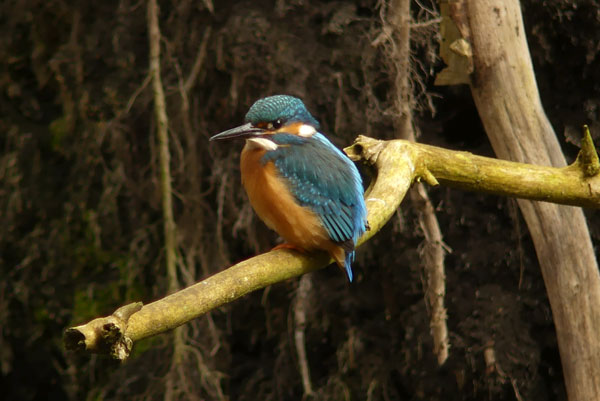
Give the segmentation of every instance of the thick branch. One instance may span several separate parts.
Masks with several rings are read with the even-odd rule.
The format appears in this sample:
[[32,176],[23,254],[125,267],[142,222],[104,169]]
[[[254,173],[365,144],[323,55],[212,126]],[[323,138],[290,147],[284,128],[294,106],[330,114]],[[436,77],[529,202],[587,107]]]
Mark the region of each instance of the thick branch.
[[[501,158],[541,165],[565,166],[565,160],[554,132],[542,107],[527,44],[519,2],[515,0],[464,0],[449,2],[442,10],[447,24],[454,24],[456,37],[446,39],[444,43],[466,42],[463,53],[449,47],[461,59],[453,65],[455,72],[463,67],[462,76],[470,85],[473,97],[482,121],[495,152]],[[533,239],[552,310],[568,396],[571,401],[595,401],[600,399],[600,342],[597,335],[600,330],[600,279],[597,262],[584,214],[581,209],[522,200],[518,202]],[[553,170],[563,172],[558,176],[549,177],[553,202],[596,207],[598,200],[598,158],[587,134],[577,161],[573,166]],[[587,201],[580,202],[571,196],[588,197]],[[542,196],[525,198],[549,200]],[[539,181],[540,186],[545,185],[545,181]]]
[[[575,174],[575,167],[563,168],[540,167],[476,156],[465,152],[457,152],[401,140],[382,141],[360,136],[354,145],[346,149],[351,158],[365,161],[375,167],[377,173],[374,182],[365,194],[370,228],[359,240],[359,246],[377,233],[396,211],[413,181],[421,178],[430,183],[443,182],[450,185],[476,189],[478,185],[490,192],[510,196],[525,194],[540,196],[544,188],[550,190],[554,186],[548,182],[576,180],[583,181],[590,188],[595,187],[595,198],[585,198],[563,192],[559,198],[584,203],[600,209],[600,176],[583,179],[583,173]],[[135,341],[173,329],[213,309],[237,299],[250,292],[321,268],[332,262],[324,253],[309,255],[300,254],[289,250],[280,249],[243,261],[192,286],[145,306],[127,320],[121,318],[120,335],[127,341]],[[98,343],[107,340],[97,334],[106,323],[120,325],[110,316],[67,330],[70,335],[65,337],[65,346],[69,349],[84,349],[94,352],[102,352],[112,346]],[[534,186],[531,176],[542,180],[534,184],[540,191],[520,190],[514,180],[521,179],[524,186]],[[463,170],[450,164],[462,165]],[[495,186],[487,181],[496,182]]]
[[[145,306],[127,320],[108,317],[96,319],[84,325],[68,329],[65,336],[65,348],[106,353],[117,345],[105,343],[116,337],[119,344],[132,342],[170,330],[213,309],[230,302],[252,291],[322,268],[331,262],[328,256],[323,253],[308,255],[301,254],[288,250],[280,249],[243,261],[192,286]],[[365,157],[374,164],[378,171],[378,177],[370,189],[367,201],[371,229],[361,238],[360,243],[364,242],[378,231],[395,212],[414,178],[414,168],[410,159],[400,149],[404,148],[403,143],[373,141],[363,147]],[[114,334],[109,338],[101,334],[107,323]],[[127,355],[119,354],[119,358],[124,359]]]
[[415,144],[420,152],[420,160],[441,184],[456,188],[524,199],[545,201],[554,203],[594,208],[600,208],[600,175],[590,177],[586,176],[579,163],[575,163],[567,167],[557,168],[520,163],[478,156],[465,152],[456,152],[420,144]]

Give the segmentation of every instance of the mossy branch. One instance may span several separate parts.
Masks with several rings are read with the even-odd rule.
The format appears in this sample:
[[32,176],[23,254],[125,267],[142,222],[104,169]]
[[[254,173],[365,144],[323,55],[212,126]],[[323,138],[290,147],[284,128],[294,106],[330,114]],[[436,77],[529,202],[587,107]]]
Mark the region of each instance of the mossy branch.
[[[413,181],[421,179],[431,184],[440,184],[481,192],[595,208],[600,208],[600,175],[586,176],[579,162],[564,168],[543,167],[494,159],[401,140],[383,141],[361,136],[346,151],[352,159],[364,161],[375,167],[376,177],[365,195],[370,229],[359,241],[359,246],[378,232],[396,211]],[[68,329],[63,340],[67,349],[78,349],[109,354],[119,359],[125,359],[128,355],[129,343],[173,329],[211,310],[241,297],[255,290],[322,268],[332,261],[323,253],[304,255],[288,250],[281,249],[257,256],[237,264],[194,285],[147,305],[126,318],[122,314],[96,319],[84,325]],[[102,335],[109,327],[110,335]]]
[[600,161],[597,153],[595,149],[588,125],[583,125],[583,136],[581,144],[581,150],[578,156],[576,161],[586,177],[592,177],[598,175],[600,172]]

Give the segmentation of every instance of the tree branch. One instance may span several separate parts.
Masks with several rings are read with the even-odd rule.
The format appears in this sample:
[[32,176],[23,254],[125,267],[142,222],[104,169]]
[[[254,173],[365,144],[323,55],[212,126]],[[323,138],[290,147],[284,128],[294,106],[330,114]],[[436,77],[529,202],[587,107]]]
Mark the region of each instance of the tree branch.
[[441,184],[456,188],[524,199],[535,200],[591,208],[598,208],[600,203],[600,175],[586,176],[582,164],[578,162],[566,167],[559,168],[534,165],[476,156],[466,152],[455,152],[416,143],[420,154],[420,160],[426,164],[426,168]]
[[[352,159],[365,161],[376,168],[376,177],[365,194],[370,228],[359,240],[359,246],[377,233],[396,211],[413,181],[422,179],[435,186],[438,181],[450,186],[488,192],[512,197],[527,196],[531,199],[542,199],[600,208],[600,175],[586,178],[577,164],[564,168],[543,167],[499,160],[401,140],[383,141],[361,136],[346,151]],[[187,288],[145,306],[127,318],[111,316],[94,320],[84,325],[67,329],[64,338],[65,347],[70,350],[76,349],[109,354],[124,360],[129,352],[113,352],[113,348],[173,329],[209,311],[239,298],[253,291],[324,267],[332,262],[325,253],[318,253],[307,255],[284,249],[280,249],[248,259]],[[111,329],[111,336],[101,336],[108,323]]]
[[[496,154],[502,158],[540,165],[564,166],[566,162],[555,133],[544,111],[539,95],[518,0],[463,0],[442,2],[442,14],[445,20],[442,47],[449,63],[447,78],[451,76],[457,81],[468,83],[484,127]],[[551,306],[568,398],[572,401],[595,401],[600,399],[600,342],[597,335],[600,330],[600,279],[596,257],[584,214],[581,209],[519,199],[518,203],[531,234]],[[543,196],[525,198],[546,200],[575,205],[595,207],[598,197],[598,158],[587,132],[575,165],[554,170],[564,173],[551,178],[550,199]],[[588,202],[579,202],[570,196],[588,197]],[[561,179],[571,176],[572,180]]]

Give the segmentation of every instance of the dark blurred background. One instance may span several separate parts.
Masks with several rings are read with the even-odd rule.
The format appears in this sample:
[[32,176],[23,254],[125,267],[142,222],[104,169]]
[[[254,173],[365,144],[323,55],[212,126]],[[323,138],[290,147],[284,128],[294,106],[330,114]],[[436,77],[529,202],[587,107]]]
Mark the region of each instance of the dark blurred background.
[[[149,84],[146,2],[129,0],[97,2],[10,0],[0,4],[0,389],[4,400],[300,400],[304,395],[293,338],[292,315],[297,279],[254,293],[184,326],[184,356],[173,356],[172,335],[166,334],[137,343],[129,360],[122,364],[101,357],[66,353],[62,345],[63,329],[111,312],[131,301],[150,302],[167,294],[152,91]],[[350,284],[334,266],[312,274],[306,344],[315,400],[566,400],[551,313],[532,243],[514,200],[438,187],[430,190],[446,244],[453,250],[446,258],[448,324],[451,344],[449,361],[439,369],[433,351],[423,295],[419,251],[423,236],[410,202],[406,201],[391,222],[358,252],[355,283]],[[180,259],[179,280],[183,287],[274,246],[278,239],[253,214],[239,181],[238,160],[241,144],[208,144],[208,136],[241,123],[246,109],[261,96],[284,93],[300,96],[338,147],[348,146],[358,133],[384,139],[394,138],[393,70],[385,41],[377,40],[386,26],[390,6],[384,1],[186,1],[160,1],[161,65],[170,122],[171,164]],[[598,144],[600,105],[600,4],[596,1],[522,1],[525,25],[543,104],[570,162],[577,153],[582,124],[589,124]],[[434,74],[443,67],[437,56],[437,3],[424,0],[413,3],[412,58],[416,124],[421,142],[493,156],[467,87],[433,87]],[[599,212],[586,211],[595,244],[600,243]],[[493,346],[498,368],[487,369],[482,352]]]

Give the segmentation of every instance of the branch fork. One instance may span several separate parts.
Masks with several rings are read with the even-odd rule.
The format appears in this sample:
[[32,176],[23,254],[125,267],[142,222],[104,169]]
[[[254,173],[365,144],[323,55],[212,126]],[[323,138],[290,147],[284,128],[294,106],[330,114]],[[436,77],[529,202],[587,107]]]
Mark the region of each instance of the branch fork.
[[[376,168],[376,177],[365,194],[370,228],[357,242],[361,245],[377,233],[394,214],[414,181],[420,178],[429,183],[487,192],[508,196],[519,197],[600,208],[600,175],[585,178],[580,169],[544,167],[493,159],[402,140],[382,141],[360,135],[353,145],[344,150],[354,160],[362,160]],[[325,253],[306,254],[280,249],[260,255],[239,263],[196,284],[147,305],[136,303],[122,307],[110,316],[93,320],[87,324],[66,329],[64,343],[67,349],[106,354],[120,360],[126,359],[135,341],[171,330],[220,306],[233,301],[255,290],[323,268],[332,262]],[[558,194],[551,191],[557,184],[561,189]]]

